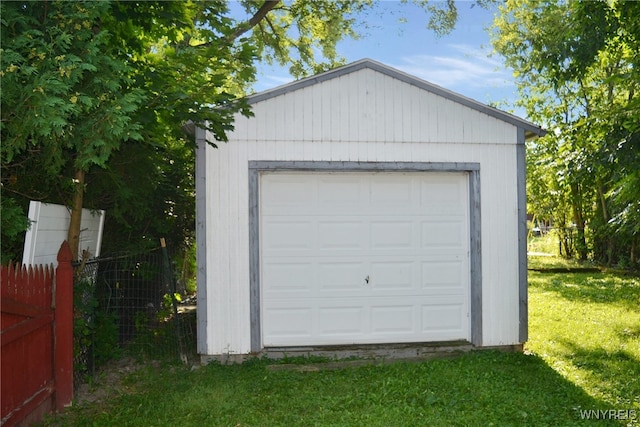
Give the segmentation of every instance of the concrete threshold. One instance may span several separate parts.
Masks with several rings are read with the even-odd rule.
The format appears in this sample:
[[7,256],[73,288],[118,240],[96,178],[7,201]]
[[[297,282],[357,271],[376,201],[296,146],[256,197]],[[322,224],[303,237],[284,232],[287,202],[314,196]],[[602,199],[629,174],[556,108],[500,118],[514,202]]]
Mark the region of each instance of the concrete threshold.
[[[389,364],[399,362],[419,362],[439,358],[452,358],[471,351],[484,351],[488,350],[514,352],[523,352],[523,344],[483,347],[477,347],[466,340],[456,341],[417,343],[350,345],[322,346],[280,347],[265,348],[260,352],[249,355],[237,355],[201,356],[201,361],[203,365],[215,360],[223,364],[231,364],[240,363],[253,358],[264,358],[283,362],[270,365],[268,369],[275,371],[286,369],[304,372],[341,369],[352,367]],[[286,363],[286,359],[297,358],[315,358],[326,359],[326,362],[314,363],[306,363],[303,359],[302,363]]]

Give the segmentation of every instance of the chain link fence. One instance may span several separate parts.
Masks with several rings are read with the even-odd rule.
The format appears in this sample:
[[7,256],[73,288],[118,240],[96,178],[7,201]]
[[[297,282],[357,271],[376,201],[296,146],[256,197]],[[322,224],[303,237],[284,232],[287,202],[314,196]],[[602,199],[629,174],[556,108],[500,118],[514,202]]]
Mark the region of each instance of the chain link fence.
[[97,368],[112,359],[127,355],[137,358],[180,362],[187,364],[196,359],[196,324],[195,295],[186,295],[185,291],[178,293],[176,289],[176,279],[167,251],[165,247],[142,253],[97,258],[76,265],[75,290],[75,312],[74,333],[76,384],[96,373]]

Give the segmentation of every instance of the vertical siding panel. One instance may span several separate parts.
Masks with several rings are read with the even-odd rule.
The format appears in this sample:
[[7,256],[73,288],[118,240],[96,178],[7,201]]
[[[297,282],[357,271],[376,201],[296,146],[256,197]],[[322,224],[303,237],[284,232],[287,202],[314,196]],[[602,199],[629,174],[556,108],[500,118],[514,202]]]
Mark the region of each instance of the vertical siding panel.
[[420,116],[420,91],[413,90],[409,92],[408,107],[405,112],[405,116],[407,120],[404,131],[405,141],[416,142],[422,140],[422,133],[419,128],[421,123]]
[[232,240],[234,226],[230,206],[232,202],[232,195],[230,191],[231,182],[234,178],[232,168],[234,167],[230,163],[230,152],[228,144],[221,153],[219,166],[221,173],[219,182],[222,187],[220,191],[221,196],[220,200],[221,206],[221,227],[217,235],[220,242],[221,253],[219,254],[220,258],[220,267],[221,281],[224,285],[220,291],[219,307],[218,310],[221,311],[220,322],[224,326],[224,330],[220,335],[220,341],[219,345],[223,348],[231,348],[231,338],[236,330],[232,317],[232,314],[228,308],[232,305],[231,294],[232,278],[231,276]]
[[393,150],[394,156],[394,161],[400,161],[404,162],[411,161],[411,154],[409,150],[408,151],[409,144],[401,142],[395,142]]
[[269,139],[270,135],[266,133],[264,128],[265,124],[268,120],[272,119],[275,109],[276,108],[267,108],[267,102],[260,102],[254,106],[254,117],[252,117],[252,122],[253,122],[250,126],[254,127],[254,136],[255,140],[261,140],[265,141]]
[[309,160],[316,161],[321,159],[322,147],[324,143],[321,141],[314,141],[310,143],[310,153]]
[[400,127],[398,130],[398,140],[401,141],[406,142],[411,140],[411,128],[412,124],[411,120],[412,108],[412,99],[415,91],[408,84],[403,84],[402,87],[403,88],[401,96],[399,100],[399,105],[400,115],[398,124]]
[[312,131],[311,140],[318,140],[322,139],[323,133],[323,98],[324,97],[320,96],[321,92],[321,85],[315,85],[310,86],[310,95],[312,99]]
[[375,157],[376,161],[382,161],[384,160],[386,144],[384,141],[380,140],[379,141],[375,143]]
[[[501,295],[501,319],[497,329],[500,333],[499,342],[508,342],[511,338],[510,330],[513,329],[510,325],[517,322],[517,310],[518,306],[517,291],[517,273],[518,259],[517,243],[518,239],[517,232],[517,222],[512,221],[511,218],[517,218],[517,197],[513,191],[514,185],[508,186],[504,185],[497,196],[501,198],[502,203],[505,208],[506,220],[503,226],[503,235],[509,237],[504,240],[504,258],[500,264],[501,282],[505,288]],[[515,169],[511,166],[515,164],[515,157],[510,157],[511,146],[501,146],[501,157],[504,167],[501,171],[500,178],[506,182],[516,182]]]
[[[374,124],[375,126],[374,116],[375,112],[374,105],[372,105],[373,96],[372,92],[375,82],[375,74],[371,72],[368,72],[358,82],[361,99],[359,115],[358,133],[357,137],[359,141],[372,141],[374,136],[375,131]],[[366,148],[362,147],[359,147],[359,152],[365,153],[365,159],[366,157]]]
[[[359,137],[361,115],[361,111],[359,93],[359,85],[362,79],[366,77],[366,73],[361,73],[360,79],[354,79],[348,75],[343,77],[343,84],[342,91],[345,96],[343,107],[343,126],[344,130],[340,137],[340,140],[353,141],[357,140]],[[351,160],[352,153],[345,151],[344,154],[346,155],[345,160]]]
[[287,138],[293,141],[291,149],[290,158],[293,160],[303,160],[304,158],[302,152],[303,146],[301,141],[311,139],[311,127],[312,111],[311,106],[312,102],[311,93],[309,87],[299,91],[299,95],[296,100],[295,108],[293,112],[294,120],[298,125],[299,129],[297,134],[291,138]]
[[494,234],[493,223],[495,220],[496,211],[492,193],[484,190],[495,182],[493,175],[494,168],[492,163],[486,164],[487,154],[494,155],[486,148],[481,156],[481,197],[482,247],[482,272],[483,276],[482,280],[483,338],[483,344],[487,345],[494,342],[493,331],[492,325],[495,323],[494,312],[495,309],[494,304],[495,297],[493,288],[495,283],[493,260],[496,254],[492,243]]
[[264,145],[263,146],[265,151],[265,155],[264,159],[270,159],[274,160],[277,159],[276,150],[277,152],[276,146],[276,142],[272,140],[266,140],[260,144]]
[[[256,124],[257,120],[256,117],[260,114],[258,110],[260,104],[252,106],[252,111],[255,116],[250,117],[241,119],[241,126],[246,127],[246,140],[250,140],[253,141],[257,140],[257,128]],[[240,124],[236,125],[240,127]]]
[[382,76],[382,80],[384,97],[384,103],[386,107],[382,116],[382,122],[384,139],[385,143],[396,141],[396,131],[400,122],[398,120],[399,115],[397,109],[397,101],[396,92],[390,87],[390,77]]
[[478,148],[481,165],[482,183],[483,189],[482,194],[483,276],[483,323],[484,345],[495,345],[517,343],[517,331],[513,330],[513,324],[517,324],[517,271],[509,266],[513,262],[517,252],[515,247],[509,239],[498,239],[497,236],[513,236],[517,240],[516,230],[517,222],[510,207],[504,205],[513,197],[513,187],[504,183],[515,181],[515,165],[508,163],[513,159],[508,154],[514,146],[486,145]]
[[425,92],[420,94],[420,100],[419,104],[422,117],[420,119],[418,128],[422,134],[420,140],[431,143],[432,142],[438,142],[438,110],[435,102],[437,97],[429,93]]
[[247,140],[249,136],[248,133],[248,126],[246,126],[246,118],[239,114],[234,115],[234,130],[228,133],[229,141],[238,140]]
[[332,140],[330,144],[331,154],[331,160],[336,161],[344,161],[349,159],[345,159],[344,155],[346,151],[347,144],[342,142],[343,141],[338,141]]
[[236,256],[237,279],[234,298],[236,302],[237,321],[240,329],[237,334],[238,343],[234,347],[239,348],[242,353],[246,353],[250,351],[250,307],[248,302],[250,301],[249,276],[249,231],[246,225],[249,223],[248,190],[248,152],[249,146],[247,142],[243,142],[237,145],[237,173],[238,189],[236,198],[238,219],[237,224],[237,243],[238,241]]
[[[339,96],[323,96],[322,110],[323,124],[323,132],[322,137],[323,141],[331,141],[333,133],[333,129],[336,125],[336,121],[335,116],[337,114],[336,110],[339,100]],[[323,86],[319,89],[324,89],[324,85],[320,84]]]
[[305,128],[306,124],[305,110],[308,102],[310,101],[307,97],[308,91],[304,89],[295,93],[291,94],[294,100],[293,104],[287,106],[288,108],[292,108],[292,124],[296,127],[290,129],[295,132],[292,135],[287,133],[287,140],[294,140],[296,141],[304,138],[307,131]]
[[[313,137],[313,94],[312,87],[307,87],[300,91],[302,96],[301,103],[295,112],[295,119],[301,121],[302,127],[302,140],[311,140]],[[302,156],[297,157],[302,159]]]
[[366,162],[370,161],[368,149],[369,143],[367,140],[359,140],[361,141],[356,144],[358,144],[357,153],[357,160],[361,161]]
[[374,96],[373,107],[374,105],[373,118],[373,130],[374,136],[373,140],[378,142],[385,140],[384,126],[385,116],[384,118],[385,106],[385,92],[384,94],[383,76],[376,74],[373,79],[372,83]]
[[[519,284],[510,287],[511,293],[510,304],[508,316],[509,322],[519,325],[520,315],[520,309],[519,266],[520,259],[519,254],[519,232],[518,189],[517,185],[518,179],[518,170],[517,149],[515,144],[510,144],[505,147],[506,155],[505,160],[510,165],[507,180],[515,184],[507,187],[509,190],[509,196],[505,199],[511,206],[509,217],[511,231],[509,235],[513,237],[509,239],[509,244],[511,248],[508,275],[506,279],[506,283],[515,283]],[[519,342],[520,335],[519,328],[510,327],[505,329],[506,339],[510,342]]]
[[517,140],[517,136],[515,132],[514,133],[515,127],[505,122],[499,122],[499,126],[500,144],[515,144]]
[[469,142],[477,144],[490,141],[491,136],[490,128],[493,124],[490,116],[483,114],[478,114],[475,118],[475,125],[473,130],[474,134],[474,138]]
[[[203,350],[207,353],[211,354],[215,354],[213,337],[216,331],[213,332],[212,321],[214,306],[214,300],[212,296],[215,291],[213,287],[215,278],[213,272],[213,253],[215,249],[212,245],[207,244],[207,248],[203,255],[202,251],[198,253],[199,257],[205,256],[204,262],[206,267],[198,266],[199,273],[204,268],[204,283],[199,282],[198,286],[207,289],[201,294],[207,296],[203,304],[207,307],[201,315],[206,315],[206,319],[198,318],[198,331],[205,336],[204,342],[199,341],[198,347],[199,351]],[[218,218],[217,211],[218,205],[215,199],[217,194],[213,181],[217,180],[217,171],[214,167],[213,148],[207,145],[204,151],[204,165],[206,172],[203,182],[204,186],[197,189],[205,192],[204,204],[205,216],[202,220],[204,223],[204,236],[201,237],[207,242],[212,240],[212,230],[215,224],[214,218]],[[197,296],[201,297],[200,291]],[[201,304],[202,300],[197,300]]]
[[344,100],[343,94],[341,90],[341,86],[343,78],[336,79],[336,83],[340,85],[338,87],[338,91],[335,96],[331,96],[331,120],[329,130],[329,136],[328,141],[334,142],[342,133],[342,120]]
[[237,257],[239,252],[238,245],[239,245],[238,236],[239,227],[238,220],[238,173],[237,167],[238,161],[237,157],[238,145],[245,143],[243,142],[238,142],[228,146],[226,162],[229,166],[226,170],[228,181],[224,191],[227,193],[228,201],[225,205],[228,217],[228,231],[226,236],[227,240],[227,258],[226,262],[228,271],[226,304],[231,310],[226,310],[227,316],[228,327],[226,340],[229,348],[239,348],[235,338],[239,335],[238,314],[238,309],[237,290],[238,278]]
[[474,123],[477,119],[476,112],[471,110],[467,108],[459,108],[459,116],[462,120],[461,127],[462,137],[459,142],[468,143],[472,143],[474,140],[475,131],[474,133]]
[[225,187],[223,166],[221,158],[224,147],[218,149],[208,148],[210,155],[211,162],[207,162],[210,166],[209,173],[213,173],[210,197],[208,203],[211,210],[208,220],[211,226],[207,227],[209,243],[207,254],[209,258],[207,265],[207,271],[210,278],[207,283],[208,291],[208,329],[210,342],[209,349],[216,354],[220,354],[222,346],[220,337],[224,334],[227,326],[223,321],[223,304],[221,304],[222,296],[224,294],[225,278],[223,271],[224,265],[223,257],[226,250],[225,246],[226,240],[217,238],[219,236],[223,236],[225,231],[223,227],[225,221],[223,209],[224,204],[222,191]]
[[447,130],[446,128],[447,136],[445,141],[450,142],[458,143],[462,142],[464,138],[463,131],[463,123],[460,122],[460,118],[464,116],[464,112],[467,108],[448,100],[446,102],[446,108],[448,112],[447,121]]
[[291,101],[289,94],[284,95],[276,98],[273,105],[269,105],[269,103],[265,102],[265,110],[269,112],[264,115],[269,118],[260,124],[261,128],[259,132],[258,139],[269,141],[277,141],[280,135],[285,135],[290,132],[293,125],[291,111],[289,104]]

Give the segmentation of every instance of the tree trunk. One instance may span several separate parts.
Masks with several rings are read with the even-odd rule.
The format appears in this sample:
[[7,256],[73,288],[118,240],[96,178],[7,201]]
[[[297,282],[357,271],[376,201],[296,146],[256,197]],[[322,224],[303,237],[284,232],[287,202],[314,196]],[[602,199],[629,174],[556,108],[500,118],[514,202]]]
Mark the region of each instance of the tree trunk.
[[68,235],[68,240],[73,258],[76,261],[78,257],[80,234],[83,204],[85,177],[85,172],[82,170],[76,170],[74,177],[74,190],[71,213]]
[[614,244],[612,235],[606,232],[608,223],[610,219],[607,207],[605,192],[600,184],[597,187],[597,191],[602,211],[603,223],[602,227],[604,232],[603,234],[607,237],[601,237],[604,241],[606,249],[605,257],[604,261],[606,262],[607,266],[611,266],[613,260]]
[[581,190],[579,185],[572,185],[571,188],[573,193],[572,202],[572,207],[574,220],[577,230],[577,236],[576,249],[578,253],[579,259],[583,261],[587,259],[588,253],[585,234],[585,221],[582,208],[582,197]]

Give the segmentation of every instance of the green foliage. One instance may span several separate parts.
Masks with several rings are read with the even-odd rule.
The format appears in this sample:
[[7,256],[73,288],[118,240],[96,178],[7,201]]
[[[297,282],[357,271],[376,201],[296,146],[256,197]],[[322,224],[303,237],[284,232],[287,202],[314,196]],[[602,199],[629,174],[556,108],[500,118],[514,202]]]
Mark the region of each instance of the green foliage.
[[118,340],[119,333],[118,326],[118,318],[116,314],[103,311],[96,311],[95,316],[95,323],[93,328],[92,350],[94,367],[98,368],[102,366],[107,362],[111,360],[116,359],[121,356],[122,352]]
[[182,301],[182,296],[178,293],[174,293],[173,295],[169,294],[164,294],[162,298],[161,308],[158,313],[159,320],[168,319],[173,316],[174,312],[174,303],[177,304]]
[[529,145],[528,183],[529,211],[544,220],[552,222],[558,230],[562,255],[612,264],[617,263],[626,258],[637,264],[640,215],[640,154],[640,112],[638,96],[640,85],[638,48],[640,44],[638,25],[640,6],[639,2],[579,2],[512,0],[502,5],[494,24],[493,45],[513,69],[521,96],[521,103],[532,120],[543,124],[551,132]]
[[94,370],[100,367],[110,360],[120,357],[122,353],[118,343],[119,335],[117,315],[100,306],[95,291],[94,283],[90,280],[75,280],[74,285],[74,370],[79,373],[84,374]]
[[145,99],[144,93],[139,89],[131,87],[132,80],[128,77],[132,70],[127,63],[114,57],[111,45],[111,35],[99,28],[99,18],[109,12],[109,3],[88,1],[68,2],[63,1],[45,2],[2,2],[2,52],[0,70],[3,84],[1,133],[3,142],[1,151],[3,164],[8,163],[24,152],[43,156],[45,169],[56,175],[70,159],[75,168],[86,170],[92,165],[104,165],[113,151],[123,139],[141,139],[141,126],[132,119],[131,114],[136,111]]
[[30,223],[23,210],[14,199],[4,197],[4,193],[0,198],[0,225],[1,261],[3,265],[7,264],[12,259],[14,254],[22,249],[23,242],[22,233],[29,228]]
[[[171,294],[165,294],[162,299],[161,306],[157,312],[149,312],[141,311],[137,312],[134,319],[135,327],[135,336],[131,342],[126,345],[124,352],[142,360],[160,360],[170,363],[175,363],[181,355],[181,340],[186,340],[185,333],[181,324],[186,319],[174,315],[173,301]],[[195,343],[192,343],[194,347],[189,349],[189,356],[193,356],[192,352],[195,351]],[[180,294],[173,294],[177,302],[181,300]]]

